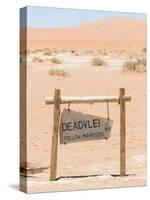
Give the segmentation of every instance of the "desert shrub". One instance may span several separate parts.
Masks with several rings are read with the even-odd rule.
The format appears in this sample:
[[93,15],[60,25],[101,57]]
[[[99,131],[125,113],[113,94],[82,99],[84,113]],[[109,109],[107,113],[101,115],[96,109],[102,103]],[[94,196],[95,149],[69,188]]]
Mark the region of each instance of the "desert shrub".
[[33,62],[38,62],[39,58],[37,57],[33,57]]
[[128,61],[124,63],[123,68],[123,72],[128,72],[126,71],[133,72],[145,72],[146,70],[146,59],[144,58],[140,59],[135,60],[137,61]]
[[125,51],[126,50],[122,49],[121,48],[120,53],[125,53]]
[[43,49],[36,49],[31,52],[33,53],[43,52]]
[[103,55],[107,56],[109,54],[107,52],[103,52]]
[[137,59],[137,64],[143,65],[146,66],[147,62],[146,58],[140,58],[142,59]]
[[132,71],[130,72],[135,71],[136,71],[136,67],[137,63],[136,61],[128,61],[124,63],[123,67],[123,71]]
[[71,52],[72,54],[76,52],[76,50],[72,49],[71,48]]
[[70,50],[64,49],[62,49],[61,51],[62,53],[66,53]]
[[55,57],[53,58],[51,58],[51,62],[55,64],[61,64],[63,62],[61,60]]
[[43,62],[44,60],[40,58],[39,57],[39,62]]
[[60,76],[65,78],[71,75],[66,71],[63,69],[55,68],[51,68],[48,72],[49,75],[52,76]]
[[130,57],[129,55],[129,59],[134,59],[134,56],[131,55]]
[[101,66],[105,64],[104,60],[98,57],[94,57],[96,58],[93,58],[91,62],[92,62],[92,65],[97,66]]
[[147,48],[143,48],[142,50],[143,52],[147,52]]
[[51,56],[52,55],[52,51],[50,50],[48,50],[44,52],[44,55]]
[[86,50],[85,49],[84,54],[93,54],[93,50]]
[[44,48],[45,51],[49,51],[51,49],[47,48]]
[[42,59],[38,57],[33,57],[33,62],[43,62],[43,59]]
[[55,50],[54,48],[53,53],[60,53],[60,51],[56,49]]

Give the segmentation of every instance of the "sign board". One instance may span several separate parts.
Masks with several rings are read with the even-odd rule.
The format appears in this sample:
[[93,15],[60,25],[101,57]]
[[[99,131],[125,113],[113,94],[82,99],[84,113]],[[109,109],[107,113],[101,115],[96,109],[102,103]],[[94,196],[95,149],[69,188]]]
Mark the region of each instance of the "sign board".
[[72,143],[76,142],[93,140],[102,139],[108,139],[110,136],[112,125],[113,121],[108,119],[96,116],[85,114],[78,112],[72,110],[64,109],[61,115],[60,126],[60,142],[61,144]]

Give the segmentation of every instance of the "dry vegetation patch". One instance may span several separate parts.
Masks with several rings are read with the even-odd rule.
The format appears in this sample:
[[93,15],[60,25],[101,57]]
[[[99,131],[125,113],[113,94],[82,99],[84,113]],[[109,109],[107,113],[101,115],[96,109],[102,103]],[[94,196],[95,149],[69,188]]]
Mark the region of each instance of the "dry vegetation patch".
[[51,58],[51,62],[55,64],[61,64],[62,62],[59,58],[53,57],[55,58]]
[[66,77],[70,76],[69,72],[65,71],[64,69],[58,68],[50,68],[48,72],[49,75],[52,76],[58,76],[66,78]]
[[94,51],[95,50],[85,50],[83,54],[86,55],[91,55],[89,54],[93,55]]
[[146,53],[147,52],[147,48],[143,48],[142,51]]
[[139,59],[135,60],[137,61],[128,61],[124,63],[123,68],[123,72],[138,72],[139,73],[147,71],[146,70],[146,58],[141,58]]
[[76,53],[76,50],[72,49],[71,48],[71,52],[72,54]]
[[96,57],[91,60],[92,65],[97,66],[101,66],[106,64],[104,60],[98,57]]
[[33,62],[43,62],[44,60],[38,57],[33,57]]
[[36,49],[32,51],[32,53],[36,53],[43,52],[43,49]]
[[52,55],[52,51],[50,50],[46,50],[48,51],[45,51],[43,55],[47,56],[51,56]]

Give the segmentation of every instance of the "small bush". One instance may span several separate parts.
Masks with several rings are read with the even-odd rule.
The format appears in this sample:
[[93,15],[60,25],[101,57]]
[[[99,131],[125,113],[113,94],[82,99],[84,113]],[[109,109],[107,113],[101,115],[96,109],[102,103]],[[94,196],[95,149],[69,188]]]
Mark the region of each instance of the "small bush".
[[52,51],[48,50],[45,52],[44,51],[44,55],[51,56],[52,55]]
[[61,51],[62,53],[66,53],[70,51],[66,49],[62,49]]
[[63,69],[55,68],[51,68],[48,72],[49,75],[52,76],[60,76],[65,78],[71,75]]
[[126,52],[123,48],[122,50],[121,48],[120,53],[125,53]]
[[96,57],[91,60],[93,61],[91,61],[94,66],[100,66],[105,65],[105,64],[104,60],[100,59],[102,58]]
[[48,48],[43,49],[46,51],[47,51],[51,50]]
[[123,72],[128,72],[126,71],[133,72],[140,72],[138,73],[143,72],[147,71],[146,70],[146,59],[144,58],[140,59],[137,59],[137,61],[128,61],[124,63],[123,68]]
[[54,48],[53,53],[60,53],[60,51],[56,49],[55,50]]
[[33,57],[33,62],[43,62],[43,60],[41,58],[37,57]]
[[137,59],[137,64],[143,65],[146,66],[147,62],[146,58],[140,58],[142,59]]
[[107,56],[109,54],[107,52],[103,52],[103,55]]
[[59,59],[54,57],[54,58],[51,59],[51,62],[55,64],[61,64],[63,62]]
[[93,54],[93,50],[86,50],[85,49],[84,54]]
[[131,71],[129,72],[136,71],[136,67],[137,63],[136,61],[128,61],[124,63],[123,68],[124,73],[126,71]]
[[36,49],[31,52],[33,53],[43,52],[43,49]]
[[143,48],[142,51],[146,53],[147,52],[147,48]]
[[72,54],[76,52],[76,50],[71,49],[71,52]]

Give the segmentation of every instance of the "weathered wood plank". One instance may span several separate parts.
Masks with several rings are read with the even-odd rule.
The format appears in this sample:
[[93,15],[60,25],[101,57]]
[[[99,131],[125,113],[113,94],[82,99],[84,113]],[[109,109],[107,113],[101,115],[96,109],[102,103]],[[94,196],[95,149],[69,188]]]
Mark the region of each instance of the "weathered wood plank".
[[111,132],[113,121],[106,118],[92,115],[86,114],[72,110],[69,110],[65,108],[62,113],[61,115],[60,132],[60,144],[74,143],[79,142],[94,140],[96,140],[109,139]]
[[60,91],[59,89],[55,89],[54,102],[54,110],[53,127],[52,144],[51,149],[51,153],[50,170],[50,181],[52,181],[56,180],[57,166],[57,154],[58,138],[59,125],[60,111]]
[[[75,96],[71,96],[73,97],[61,97],[61,102],[59,103],[63,104],[67,104],[72,103],[78,104],[85,103],[90,104],[94,103],[109,102],[116,103],[114,102],[119,102],[119,97],[115,96],[85,96],[81,97]],[[52,97],[46,97],[45,100],[46,104],[54,104],[54,98]],[[129,96],[124,97],[126,96],[123,97],[124,101],[131,101],[131,97]]]
[[124,98],[125,94],[125,90],[126,89],[122,88],[120,90],[120,176],[125,176],[126,174],[126,137],[125,122],[125,102]]

